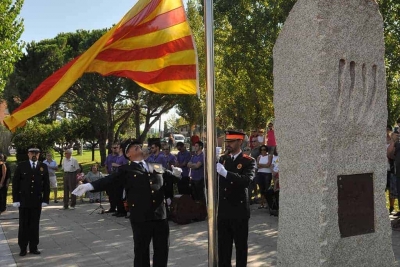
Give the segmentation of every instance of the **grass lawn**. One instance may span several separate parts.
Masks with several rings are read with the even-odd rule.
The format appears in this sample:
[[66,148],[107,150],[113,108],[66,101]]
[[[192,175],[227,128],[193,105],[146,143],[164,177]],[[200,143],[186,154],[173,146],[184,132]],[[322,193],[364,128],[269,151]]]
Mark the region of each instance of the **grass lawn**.
[[[91,150],[84,150],[82,155],[78,155],[75,149],[72,156],[83,166],[84,172],[86,175],[93,163],[100,163],[101,159],[100,158],[100,154],[99,150],[95,150],[95,159],[96,160],[92,161],[92,154]],[[57,180],[57,185],[58,191],[57,196],[59,203],[63,198],[63,173],[61,169],[56,172]],[[11,177],[13,177],[16,164],[16,160],[15,156],[8,156],[7,160],[12,166],[12,172]],[[7,200],[7,204],[12,204],[12,187],[11,182],[8,189]],[[60,159],[58,152],[54,159],[59,165]],[[54,193],[51,189],[50,197],[50,201],[54,201]],[[104,167],[99,170],[104,173]]]

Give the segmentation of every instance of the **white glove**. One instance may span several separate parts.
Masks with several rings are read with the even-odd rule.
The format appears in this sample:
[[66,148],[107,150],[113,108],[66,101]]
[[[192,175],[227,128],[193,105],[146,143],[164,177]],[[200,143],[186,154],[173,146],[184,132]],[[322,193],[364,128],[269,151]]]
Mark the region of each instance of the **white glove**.
[[77,187],[72,193],[73,194],[77,196],[81,196],[88,191],[90,191],[94,190],[94,187],[89,183],[85,183],[87,184],[82,184]]
[[176,177],[181,178],[182,169],[178,167],[173,167],[175,166],[171,165],[172,170],[172,174]]
[[13,207],[19,208],[20,206],[20,202],[15,202],[11,205],[13,205]]
[[42,202],[42,207],[47,207],[49,205],[46,203]]
[[225,169],[224,165],[220,164],[222,163],[217,163],[217,173],[226,178],[227,174],[227,170]]
[[167,205],[170,206],[172,201],[171,200],[169,197],[167,200],[166,198]]

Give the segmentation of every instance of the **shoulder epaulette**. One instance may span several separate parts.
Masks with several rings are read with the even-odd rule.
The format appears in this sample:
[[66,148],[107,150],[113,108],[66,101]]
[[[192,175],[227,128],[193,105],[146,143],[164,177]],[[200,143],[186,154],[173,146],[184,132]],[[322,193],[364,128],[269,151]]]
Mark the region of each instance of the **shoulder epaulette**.
[[246,154],[243,154],[243,157],[249,159],[254,159],[252,157]]

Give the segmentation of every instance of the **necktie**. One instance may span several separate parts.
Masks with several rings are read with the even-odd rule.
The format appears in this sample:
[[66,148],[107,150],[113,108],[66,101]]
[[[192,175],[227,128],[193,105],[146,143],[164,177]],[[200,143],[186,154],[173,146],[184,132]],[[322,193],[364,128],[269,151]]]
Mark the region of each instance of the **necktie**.
[[138,164],[145,170],[147,171],[146,167],[144,166],[143,162],[139,162]]
[[236,160],[235,159],[234,155],[233,157],[232,155],[232,161]]
[[35,168],[35,163],[33,161],[32,166],[33,171]]

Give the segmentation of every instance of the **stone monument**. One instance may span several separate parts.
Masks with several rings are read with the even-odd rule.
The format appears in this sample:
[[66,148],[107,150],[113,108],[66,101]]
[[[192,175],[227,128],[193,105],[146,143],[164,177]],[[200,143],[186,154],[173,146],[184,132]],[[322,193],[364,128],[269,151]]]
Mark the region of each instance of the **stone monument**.
[[274,47],[274,101],[276,121],[275,125],[280,161],[280,184],[281,188],[278,241],[278,265],[291,267],[344,266],[394,266],[394,257],[392,248],[390,223],[385,205],[386,160],[385,131],[387,119],[384,53],[383,22],[376,2],[372,0],[299,0],[292,9]]

